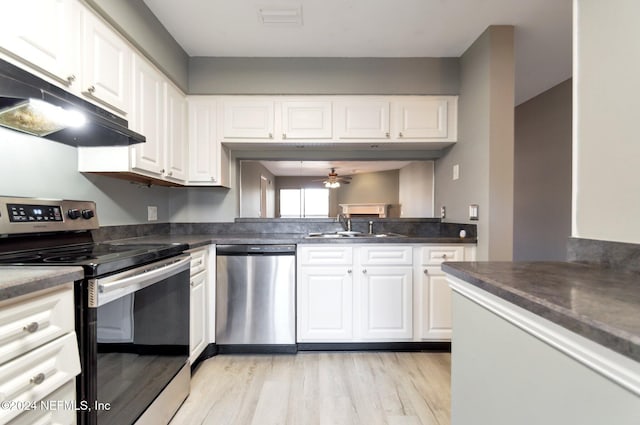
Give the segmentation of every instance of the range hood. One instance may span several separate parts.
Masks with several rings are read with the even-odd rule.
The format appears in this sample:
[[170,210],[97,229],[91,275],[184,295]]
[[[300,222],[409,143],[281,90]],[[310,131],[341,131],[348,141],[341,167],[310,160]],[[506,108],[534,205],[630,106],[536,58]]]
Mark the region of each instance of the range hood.
[[[10,63],[0,59],[0,126],[45,138],[73,146],[120,146],[146,142],[144,136],[128,129],[126,120],[57,87]],[[50,115],[45,110],[50,110],[62,120],[54,123],[49,119]]]

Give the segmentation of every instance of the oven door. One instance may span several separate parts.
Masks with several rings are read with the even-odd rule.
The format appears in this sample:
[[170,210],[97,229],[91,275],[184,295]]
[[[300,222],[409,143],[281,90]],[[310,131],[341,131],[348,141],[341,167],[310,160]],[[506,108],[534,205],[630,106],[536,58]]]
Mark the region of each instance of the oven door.
[[[183,383],[188,370],[189,342],[189,272],[190,260],[188,256],[181,255],[107,277],[90,280],[88,293],[89,331],[87,348],[93,352],[87,364],[87,402],[91,410],[86,422],[90,424],[132,424],[140,417],[177,375]],[[175,396],[181,399],[175,401],[177,409],[188,393],[188,380],[186,393]],[[161,402],[154,404],[168,405],[164,394]]]

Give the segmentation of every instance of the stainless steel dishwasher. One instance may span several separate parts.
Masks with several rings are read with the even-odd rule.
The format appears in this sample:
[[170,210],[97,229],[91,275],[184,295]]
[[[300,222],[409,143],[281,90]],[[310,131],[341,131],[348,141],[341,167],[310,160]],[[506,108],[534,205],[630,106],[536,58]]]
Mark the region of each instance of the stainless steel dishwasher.
[[216,344],[220,353],[267,353],[280,352],[289,353],[296,352],[295,316],[295,245],[217,245],[216,318]]

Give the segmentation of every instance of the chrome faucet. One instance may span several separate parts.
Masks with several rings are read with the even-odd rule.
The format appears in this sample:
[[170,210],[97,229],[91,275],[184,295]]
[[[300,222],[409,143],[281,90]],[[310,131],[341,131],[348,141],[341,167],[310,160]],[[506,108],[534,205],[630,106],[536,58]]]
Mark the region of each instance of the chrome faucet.
[[352,227],[352,225],[351,218],[346,215],[342,213],[339,213],[336,218],[336,221],[341,224],[344,230],[347,231],[351,231]]

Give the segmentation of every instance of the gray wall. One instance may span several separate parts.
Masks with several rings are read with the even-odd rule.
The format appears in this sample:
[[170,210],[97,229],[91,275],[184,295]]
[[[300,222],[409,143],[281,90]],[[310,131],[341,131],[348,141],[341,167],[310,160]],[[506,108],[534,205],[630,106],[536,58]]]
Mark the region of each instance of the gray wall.
[[459,58],[222,58],[194,57],[189,59],[189,94],[196,94],[451,94],[457,94],[459,86]]
[[275,215],[275,176],[265,167],[259,161],[240,161],[240,180],[242,189],[240,195],[240,217],[260,217],[261,208],[261,176],[266,177],[268,182],[267,191],[267,217],[272,219]]
[[416,161],[400,169],[399,174],[398,200],[401,209],[400,214],[401,217],[434,217],[433,207],[434,199],[433,195],[434,187],[434,161]]
[[354,174],[350,184],[341,186],[338,191],[338,204],[355,203],[386,203],[391,205],[388,211],[389,217],[399,217],[400,213],[398,192],[399,186],[399,170],[391,170],[382,172]]
[[571,233],[572,97],[572,81],[568,80],[516,107],[515,112],[514,191],[514,260],[519,261],[554,260],[562,261],[566,259],[566,248],[567,240]]
[[113,26],[162,70],[179,87],[186,92],[188,88],[188,55],[162,25],[144,3],[143,0],[85,0],[89,5],[109,21]]
[[161,187],[148,187],[109,177],[78,173],[77,148],[51,141],[0,128],[0,196],[18,196],[63,199],[91,200],[96,201],[100,226],[147,223],[147,206],[153,205],[158,207],[158,222],[169,222],[169,204],[168,197],[170,189]]
[[[513,147],[514,81],[513,26],[490,26],[461,57],[461,70],[459,104],[458,142],[447,151],[444,156],[436,161],[435,176],[435,211],[446,205],[448,222],[469,223],[468,209],[470,204],[479,204],[478,239],[478,260],[511,260],[513,241]],[[452,169],[455,164],[459,164],[459,180],[452,180]]]

